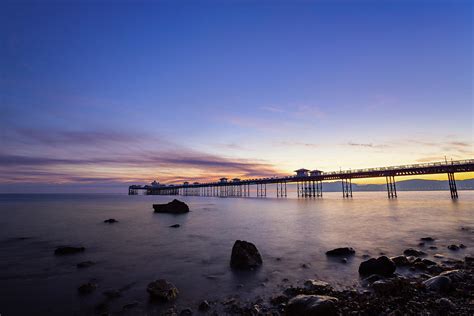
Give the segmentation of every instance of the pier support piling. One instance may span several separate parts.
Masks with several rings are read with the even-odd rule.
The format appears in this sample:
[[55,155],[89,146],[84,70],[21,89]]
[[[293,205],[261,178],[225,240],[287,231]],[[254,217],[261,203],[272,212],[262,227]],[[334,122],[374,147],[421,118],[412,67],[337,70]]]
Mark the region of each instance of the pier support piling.
[[351,178],[346,178],[342,179],[342,189],[343,197],[346,198],[352,197],[352,187]]
[[451,198],[453,199],[457,199],[458,197],[456,182],[455,180],[454,173],[448,173],[448,181],[450,190]]
[[386,176],[387,189],[388,199],[397,198],[396,184],[394,176]]

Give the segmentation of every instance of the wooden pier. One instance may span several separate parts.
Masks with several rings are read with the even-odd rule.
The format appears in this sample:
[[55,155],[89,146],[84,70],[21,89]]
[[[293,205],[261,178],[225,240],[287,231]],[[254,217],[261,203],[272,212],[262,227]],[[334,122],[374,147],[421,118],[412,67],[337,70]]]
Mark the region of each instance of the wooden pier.
[[177,185],[161,185],[155,182],[150,185],[133,185],[129,187],[128,195],[136,195],[140,190],[149,195],[189,195],[223,197],[251,197],[251,186],[256,186],[256,197],[267,197],[267,184],[276,184],[276,197],[287,197],[287,184],[291,183],[296,184],[297,197],[323,197],[323,181],[342,181],[342,194],[345,199],[353,197],[352,184],[352,179],[373,178],[385,178],[387,186],[387,195],[389,199],[397,198],[397,193],[395,177],[400,176],[447,174],[451,198],[456,200],[458,196],[455,178],[455,173],[474,172],[474,159],[468,160],[449,161],[420,164],[363,169],[326,172],[317,170],[311,171],[304,169],[295,170],[297,174],[293,176],[249,179],[242,180],[237,178],[230,181],[226,178],[221,178],[218,182],[196,183],[191,184],[187,182]]

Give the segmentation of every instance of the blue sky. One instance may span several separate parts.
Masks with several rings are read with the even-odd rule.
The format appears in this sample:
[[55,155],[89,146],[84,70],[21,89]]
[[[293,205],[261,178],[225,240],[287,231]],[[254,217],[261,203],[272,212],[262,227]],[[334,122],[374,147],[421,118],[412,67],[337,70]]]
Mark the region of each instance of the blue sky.
[[468,1],[280,1],[182,2],[170,1],[133,3],[61,1],[14,2],[4,1],[0,3],[0,128],[2,144],[0,155],[1,188],[31,184],[42,186],[65,184],[79,190],[97,185],[118,187],[129,182],[147,182],[155,178],[165,182],[235,176],[246,177],[286,174],[299,167],[332,170],[442,160],[445,155],[454,159],[472,158],[474,153],[472,86],[472,4]]

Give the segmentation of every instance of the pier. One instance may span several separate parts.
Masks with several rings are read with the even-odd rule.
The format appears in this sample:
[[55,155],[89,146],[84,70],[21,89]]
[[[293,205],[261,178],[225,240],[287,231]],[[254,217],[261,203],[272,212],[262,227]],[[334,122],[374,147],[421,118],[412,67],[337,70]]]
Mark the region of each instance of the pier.
[[[148,195],[190,195],[220,197],[250,197],[252,191],[256,192],[255,197],[267,197],[267,184],[276,185],[275,196],[279,198],[287,197],[287,184],[296,184],[296,193],[299,198],[317,198],[323,196],[323,181],[341,181],[342,185],[341,189],[343,198],[353,198],[352,179],[375,178],[385,178],[387,187],[387,195],[389,199],[397,198],[396,182],[395,177],[400,176],[447,174],[450,193],[452,199],[457,199],[458,195],[455,178],[455,173],[474,172],[474,159],[469,160],[448,161],[429,163],[362,169],[325,172],[318,170],[297,169],[296,175],[281,177],[260,178],[243,180],[235,178],[230,181],[226,178],[222,178],[218,181],[214,182],[198,183],[200,182],[165,185],[154,182],[150,185],[130,185],[128,191],[128,195],[136,195],[141,191]],[[255,190],[251,190],[251,186],[255,186]]]

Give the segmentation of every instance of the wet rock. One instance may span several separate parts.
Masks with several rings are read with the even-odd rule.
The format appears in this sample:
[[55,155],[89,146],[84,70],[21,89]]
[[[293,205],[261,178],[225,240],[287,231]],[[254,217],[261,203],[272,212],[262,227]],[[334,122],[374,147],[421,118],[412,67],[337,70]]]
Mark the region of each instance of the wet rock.
[[346,264],[348,261],[348,259],[346,258],[342,258],[341,261],[341,263]]
[[464,249],[468,246],[465,246],[467,245],[461,244],[460,243],[459,248]]
[[167,213],[180,214],[189,212],[189,208],[187,204],[183,202],[176,199],[173,200],[173,201],[166,204],[153,204],[154,212],[159,213]]
[[107,290],[102,293],[102,294],[109,299],[112,299],[117,298],[121,296],[121,292],[118,290]]
[[245,241],[237,240],[233,245],[230,263],[231,267],[235,269],[251,269],[262,265],[262,259],[260,254],[258,250],[255,245],[249,242]]
[[313,295],[299,295],[289,300],[286,310],[286,315],[291,316],[301,316],[324,315],[337,315],[337,310],[336,306],[338,299],[334,297],[329,296]]
[[191,308],[185,308],[187,309],[183,309],[180,313],[179,315],[182,316],[189,316],[193,315],[193,312]]
[[384,276],[390,276],[395,272],[396,268],[395,263],[386,256],[382,256],[376,259],[372,258],[361,263],[359,267],[359,274],[363,275],[367,275],[376,274]]
[[398,256],[389,258],[394,262],[396,266],[406,266],[410,265],[410,263],[407,257],[402,255]]
[[309,268],[309,264],[304,263],[300,265],[302,266],[301,267],[305,269]]
[[450,278],[445,276],[435,276],[423,282],[423,284],[428,290],[440,293],[443,293],[448,291],[452,288],[451,287],[452,282]]
[[438,249],[438,247],[436,246],[430,246],[429,249],[434,250]]
[[444,258],[444,255],[440,254],[436,254],[432,256],[435,258]]
[[97,284],[92,282],[88,282],[88,283],[83,284],[78,287],[78,292],[82,295],[89,294],[96,290],[97,286]]
[[87,268],[93,265],[95,265],[95,262],[91,261],[85,261],[81,262],[76,265],[78,269],[79,268]]
[[332,286],[328,283],[320,280],[309,279],[304,282],[304,285],[306,289],[312,292],[323,294],[321,293],[326,293],[332,290]]
[[437,263],[428,259],[423,259],[422,262],[423,263],[427,266],[436,265]]
[[111,218],[103,221],[105,222],[103,223],[114,224],[112,223],[116,223],[119,222],[115,219]]
[[450,278],[451,281],[455,282],[459,282],[463,281],[465,277],[465,273],[462,271],[457,269],[455,270],[451,270],[445,271],[439,274],[441,276],[445,276],[449,278]]
[[179,292],[177,288],[171,283],[163,279],[160,279],[150,283],[149,284],[147,288],[147,291],[152,298],[157,299],[164,301],[172,301],[176,299]]
[[460,247],[454,244],[450,245],[447,247],[447,248],[453,251],[456,251],[460,249]]
[[179,228],[180,226],[180,224],[173,224],[175,225],[171,225],[168,227],[173,228]]
[[424,242],[421,242],[417,245],[421,247],[425,246],[425,243]]
[[413,265],[413,267],[420,270],[424,270],[427,269],[428,266],[423,262],[419,261],[417,263],[416,261]]
[[447,298],[441,298],[436,301],[436,302],[440,307],[442,310],[451,311],[449,310],[454,310],[456,309],[456,305],[450,300]]
[[211,307],[209,302],[206,300],[202,301],[199,305],[198,309],[200,310],[198,311],[208,311],[210,308]]
[[326,254],[328,256],[350,256],[355,254],[355,250],[353,248],[349,247],[341,247],[343,248],[338,248],[331,250],[327,251]]
[[65,246],[61,246],[57,248],[56,249],[54,253],[56,255],[66,255],[79,253],[85,251],[85,248],[83,247]]
[[435,239],[432,237],[423,237],[419,239],[422,241],[429,242],[433,242]]
[[422,251],[411,248],[407,248],[409,249],[404,250],[404,255],[409,256],[419,257],[427,254]]
[[474,256],[465,256],[465,259],[464,260],[467,265],[471,265],[474,264]]
[[439,274],[445,270],[440,266],[436,264],[437,265],[432,265],[427,267],[427,271],[432,274],[435,275]]
[[400,284],[399,279],[395,278],[393,279],[383,280],[379,280],[372,283],[372,287],[377,294],[383,296],[388,295],[392,295],[398,291],[400,287]]
[[369,276],[365,278],[364,277],[364,281],[371,283],[375,282],[381,279],[381,277],[380,276],[376,274],[373,274]]

